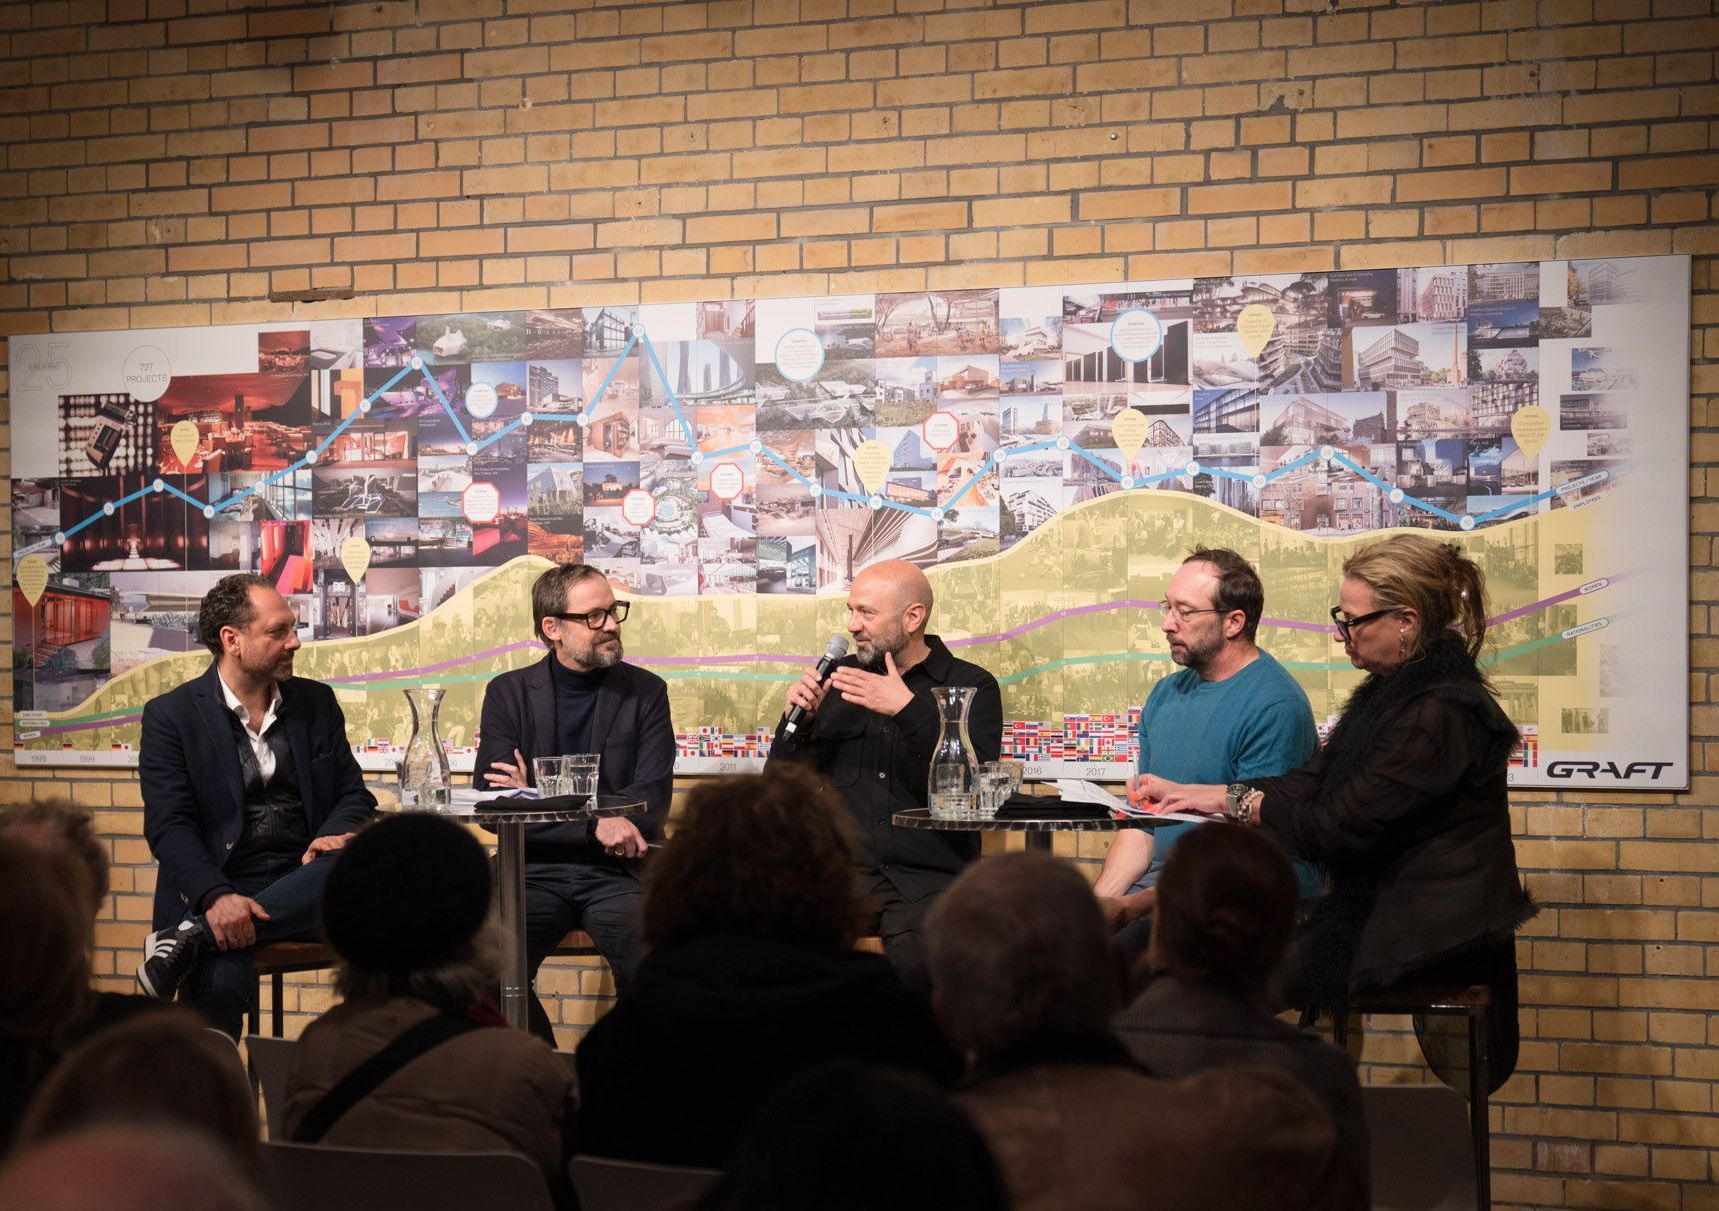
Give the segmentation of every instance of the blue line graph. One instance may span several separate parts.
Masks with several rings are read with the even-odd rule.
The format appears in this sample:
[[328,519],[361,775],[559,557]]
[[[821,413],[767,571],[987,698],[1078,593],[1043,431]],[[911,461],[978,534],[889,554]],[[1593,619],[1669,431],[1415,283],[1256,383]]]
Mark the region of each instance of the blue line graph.
[[[1074,454],[1124,487],[1148,487],[1184,476],[1205,475],[1249,482],[1259,489],[1318,461],[1344,468],[1386,493],[1391,502],[1425,512],[1466,530],[1508,516],[1550,500],[1614,482],[1618,476],[1606,469],[1480,514],[1460,514],[1407,493],[1330,445],[1323,446],[1265,473],[1252,473],[1190,462],[1187,466],[1136,478],[1066,437],[1000,449],[992,453],[950,496],[946,505],[933,509],[907,504],[877,493],[868,495],[822,486],[796,469],[784,455],[756,441],[706,452],[698,449],[697,435],[668,381],[659,356],[647,333],[638,328],[629,336],[587,407],[574,418],[581,428],[589,424],[628,356],[641,344],[685,437],[695,466],[709,459],[751,452],[774,463],[817,497],[898,511],[939,522],[1004,461],[1025,455],[1054,450]],[[529,410],[481,441],[475,441],[433,373],[416,355],[410,362],[370,394],[302,459],[219,501],[201,501],[158,477],[149,485],[108,504],[76,524],[14,552],[13,560],[57,546],[101,518],[151,493],[169,493],[213,518],[281,479],[316,463],[351,424],[367,415],[377,400],[412,372],[422,374],[471,455],[478,454],[536,419]]]

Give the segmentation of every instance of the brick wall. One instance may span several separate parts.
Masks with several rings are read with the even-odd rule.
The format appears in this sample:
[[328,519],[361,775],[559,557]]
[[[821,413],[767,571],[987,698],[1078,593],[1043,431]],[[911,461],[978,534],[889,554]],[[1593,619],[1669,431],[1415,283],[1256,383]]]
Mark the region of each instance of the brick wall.
[[[1428,4],[1289,0],[1109,0],[1030,4],[969,0],[763,0],[659,4],[582,0],[377,0],[243,5],[222,0],[46,0],[0,4],[0,333],[672,300],[1674,252],[1694,253],[1692,452],[1693,792],[1675,796],[1522,797],[1515,808],[1520,855],[1545,910],[1522,939],[1524,1058],[1493,1114],[1500,1206],[1719,1208],[1709,1169],[1719,1147],[1719,984],[1719,830],[1702,809],[1719,791],[1719,580],[1713,572],[1719,472],[1719,98],[1713,0],[1498,0]],[[131,779],[20,774],[0,755],[0,794],[70,793],[93,808],[114,849],[116,894],[99,931],[103,971],[129,972],[152,878]],[[569,1041],[600,1007],[606,972],[573,964],[554,976]],[[1366,1044],[1376,1079],[1416,1079],[1411,1040],[1387,1030]],[[309,290],[351,291],[346,299],[298,305],[279,297]],[[326,991],[308,982],[291,995],[306,1013],[326,1004]],[[0,744],[10,736],[10,703],[0,702]]]

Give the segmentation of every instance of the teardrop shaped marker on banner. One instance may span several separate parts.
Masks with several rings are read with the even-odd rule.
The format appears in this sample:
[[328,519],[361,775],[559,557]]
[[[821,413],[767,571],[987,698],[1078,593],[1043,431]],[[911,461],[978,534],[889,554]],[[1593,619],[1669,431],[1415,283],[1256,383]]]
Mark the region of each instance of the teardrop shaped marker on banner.
[[1116,416],[1112,423],[1113,439],[1126,460],[1124,472],[1131,468],[1144,442],[1148,427],[1145,414],[1131,407],[1124,407]]
[[189,471],[192,457],[200,444],[200,433],[196,424],[189,420],[181,420],[173,426],[170,432],[170,446],[178,459],[182,471]]
[[46,587],[49,576],[48,562],[41,555],[29,555],[19,562],[14,573],[15,585],[33,608],[37,605]]
[[1257,356],[1263,349],[1275,330],[1276,321],[1274,313],[1264,305],[1255,303],[1242,308],[1237,320],[1237,332],[1250,356]]
[[353,536],[344,542],[340,550],[342,564],[352,583],[356,584],[364,577],[372,558],[372,548],[364,537]]
[[1545,445],[1551,430],[1551,418],[1549,413],[1542,405],[1534,404],[1518,409],[1511,417],[1511,432],[1522,452],[1530,459],[1536,459]]
[[884,483],[890,469],[892,454],[887,444],[874,438],[859,444],[854,453],[854,465],[862,485],[867,493],[876,493]]

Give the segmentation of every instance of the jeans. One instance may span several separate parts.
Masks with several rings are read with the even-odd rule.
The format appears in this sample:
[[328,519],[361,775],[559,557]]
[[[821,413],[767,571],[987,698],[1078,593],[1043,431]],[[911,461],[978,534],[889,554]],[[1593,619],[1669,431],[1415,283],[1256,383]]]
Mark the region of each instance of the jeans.
[[[524,870],[527,958],[533,986],[541,963],[568,932],[577,927],[588,933],[612,970],[618,994],[626,992],[643,951],[639,914],[642,897],[642,881],[635,862],[625,867],[599,862],[526,862]],[[533,987],[528,1007],[530,1031],[554,1048],[554,1033],[546,1012]]]
[[[224,872],[236,891],[255,900],[269,915],[269,919],[253,919],[258,944],[289,940],[314,940],[319,922],[322,892],[335,856],[332,852],[303,865],[297,856],[259,856]],[[216,1028],[238,1040],[256,993],[256,976],[252,948],[218,951],[210,944],[181,989],[181,998]],[[200,914],[193,919],[205,925]]]

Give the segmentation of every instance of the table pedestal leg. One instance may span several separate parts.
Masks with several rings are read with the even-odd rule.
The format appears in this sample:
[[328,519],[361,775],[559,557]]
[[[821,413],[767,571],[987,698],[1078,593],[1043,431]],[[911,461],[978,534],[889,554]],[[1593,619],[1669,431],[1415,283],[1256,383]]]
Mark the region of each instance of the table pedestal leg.
[[501,986],[501,1009],[509,1024],[521,1030],[528,1029],[529,968],[527,959],[523,872],[524,837],[522,823],[502,823],[497,826],[497,895],[500,921],[509,949]]
[[1028,852],[1035,852],[1052,853],[1053,832],[1047,828],[1046,829],[1028,830],[1023,833],[1024,847]]

